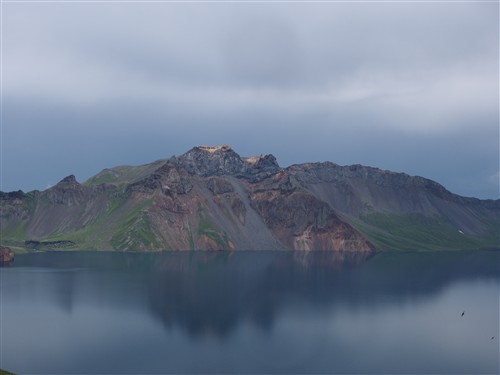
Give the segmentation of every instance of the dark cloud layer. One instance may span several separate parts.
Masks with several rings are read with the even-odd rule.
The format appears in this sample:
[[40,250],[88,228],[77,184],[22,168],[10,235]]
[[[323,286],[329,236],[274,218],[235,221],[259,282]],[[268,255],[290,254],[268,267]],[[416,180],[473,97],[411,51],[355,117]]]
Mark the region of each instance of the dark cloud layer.
[[82,181],[103,168],[121,164],[139,164],[185,152],[194,145],[230,143],[242,155],[275,153],[281,165],[309,161],[331,160],[340,164],[360,163],[425,176],[436,180],[458,194],[497,199],[499,162],[498,3],[463,3],[146,3],[7,3],[3,5],[3,190],[42,189],[73,172]]

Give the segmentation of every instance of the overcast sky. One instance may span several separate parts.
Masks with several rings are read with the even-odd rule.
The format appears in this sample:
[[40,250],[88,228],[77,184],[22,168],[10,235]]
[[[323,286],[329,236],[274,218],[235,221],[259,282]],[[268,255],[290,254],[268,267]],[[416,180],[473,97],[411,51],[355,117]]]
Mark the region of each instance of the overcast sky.
[[242,156],[274,153],[281,166],[304,162],[329,160],[342,165],[358,163],[435,179],[456,194],[499,199],[499,3],[443,3],[388,2],[340,3],[139,3],[17,3],[2,3],[3,122],[1,190],[42,190],[73,173],[80,182],[108,167],[125,164],[137,165],[183,153],[195,145],[229,144]]

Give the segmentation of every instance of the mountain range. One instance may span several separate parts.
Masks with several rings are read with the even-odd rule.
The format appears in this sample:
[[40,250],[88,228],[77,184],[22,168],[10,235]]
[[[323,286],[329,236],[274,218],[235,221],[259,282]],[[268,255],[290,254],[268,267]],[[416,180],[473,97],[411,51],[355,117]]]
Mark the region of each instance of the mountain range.
[[436,182],[425,178],[358,165],[342,166],[330,162],[297,164],[284,168],[279,166],[274,155],[241,158],[229,145],[215,147],[199,146],[181,155],[139,166],[121,166],[103,170],[83,183],[79,183],[73,175],[67,176],[54,186],[43,191],[0,192],[0,217],[1,243],[15,248],[48,249],[81,249],[142,251],[165,250],[312,250],[365,252],[397,250],[424,250],[499,249],[500,200],[485,200],[463,197],[452,193]]

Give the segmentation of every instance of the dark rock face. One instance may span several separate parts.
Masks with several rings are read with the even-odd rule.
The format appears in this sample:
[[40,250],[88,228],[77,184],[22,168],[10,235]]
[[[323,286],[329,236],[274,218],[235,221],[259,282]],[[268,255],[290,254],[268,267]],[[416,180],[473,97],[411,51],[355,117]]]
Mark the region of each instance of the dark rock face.
[[194,148],[178,158],[177,159],[182,166],[190,174],[204,177],[228,175],[246,179],[253,183],[258,182],[275,174],[281,169],[273,155],[267,155],[263,157],[245,158],[241,158],[229,145],[224,145],[219,147],[210,147],[200,146]]
[[326,201],[342,212],[352,216],[359,216],[367,206],[374,206],[381,205],[382,210],[404,212],[421,212],[429,215],[440,213],[436,211],[430,212],[435,203],[429,202],[429,197],[456,204],[473,204],[479,200],[471,198],[465,198],[451,193],[441,185],[431,180],[418,176],[411,176],[404,173],[398,173],[359,165],[341,166],[328,162],[325,163],[311,163],[291,166],[286,170],[300,183],[307,185],[313,188],[328,186],[329,196]]
[[47,196],[49,200],[56,204],[64,205],[69,206],[74,206],[83,203],[87,199],[86,192],[86,187],[79,183],[76,179],[74,175],[71,175],[66,177],[53,187],[47,190]]
[[263,157],[249,158],[245,159],[249,162],[249,167],[247,168],[245,173],[242,177],[246,178],[248,180],[253,183],[259,182],[274,175],[280,171],[281,169],[278,164],[276,158],[270,154]]
[[305,191],[295,191],[289,194],[284,194],[278,190],[269,190],[255,193],[251,197],[254,206],[264,219],[267,225],[271,229],[278,239],[289,247],[295,250],[320,250],[369,252],[374,250],[374,246],[350,225],[342,221],[326,203],[319,200],[311,194]]
[[19,190],[19,191],[5,193],[0,191],[0,200],[1,204],[0,217],[1,219],[13,221],[25,220],[29,217],[29,213],[25,203],[30,200],[31,196]]
[[242,173],[245,168],[245,164],[238,154],[231,149],[227,144],[220,147],[207,147],[203,146],[195,147],[180,157],[179,158],[183,166],[188,172],[188,173],[204,177],[218,175],[234,175]]
[[0,246],[0,263],[9,263],[13,261],[14,259],[14,254],[12,250],[8,247],[2,246]]
[[181,195],[189,193],[193,187],[193,186],[185,170],[176,166],[170,162],[167,162],[159,168],[151,175],[139,181],[129,185],[129,190],[134,191],[138,191],[144,193],[150,193],[156,190],[163,191],[165,195],[169,196],[176,195]]
[[77,182],[75,175],[69,175],[61,180],[57,185],[62,188],[75,188],[81,185]]
[[168,162],[157,170],[157,172],[161,177],[163,183],[162,188],[166,195],[177,194],[188,194],[192,190],[193,186],[186,171],[175,167]]
[[11,200],[22,199],[26,197],[26,193],[25,193],[21,190],[17,190],[19,191],[7,192],[0,192],[0,200],[8,201]]
[[211,177],[207,182],[207,188],[215,195],[230,193],[234,191],[234,188],[230,182],[223,178],[219,177]]

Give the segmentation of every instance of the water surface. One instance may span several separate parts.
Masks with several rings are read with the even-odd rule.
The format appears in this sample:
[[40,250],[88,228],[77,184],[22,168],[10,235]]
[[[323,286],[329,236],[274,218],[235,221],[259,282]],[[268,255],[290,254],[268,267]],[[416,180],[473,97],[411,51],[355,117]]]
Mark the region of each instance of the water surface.
[[394,253],[373,256],[325,253],[283,252],[202,252],[150,254],[80,252],[51,252],[18,256],[11,267],[1,269],[1,367],[20,374],[130,374],[197,373],[364,373],[478,374],[499,372],[499,299],[500,281],[498,252]]

